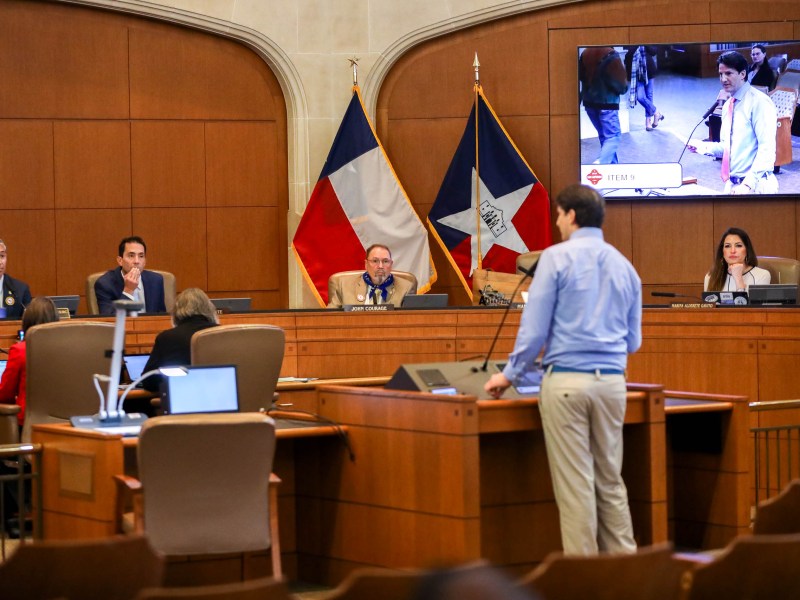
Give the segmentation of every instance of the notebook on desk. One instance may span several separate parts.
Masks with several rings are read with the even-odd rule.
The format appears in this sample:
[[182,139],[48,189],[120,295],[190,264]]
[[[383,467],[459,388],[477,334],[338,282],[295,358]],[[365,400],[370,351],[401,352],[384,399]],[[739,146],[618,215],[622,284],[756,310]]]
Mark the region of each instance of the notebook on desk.
[[231,412],[238,412],[239,408],[236,369],[235,365],[216,365],[212,366],[191,366],[178,368],[186,374],[163,377],[163,386],[162,407],[165,414],[181,414]]

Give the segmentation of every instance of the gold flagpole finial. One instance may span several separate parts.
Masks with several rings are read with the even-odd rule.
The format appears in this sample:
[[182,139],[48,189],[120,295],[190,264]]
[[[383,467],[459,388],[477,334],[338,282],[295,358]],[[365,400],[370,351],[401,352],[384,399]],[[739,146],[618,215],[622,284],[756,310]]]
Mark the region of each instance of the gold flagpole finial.
[[475,83],[476,85],[480,83],[480,79],[479,74],[480,65],[477,52],[475,52],[474,62],[473,63],[475,78]]
[[358,85],[358,62],[361,58],[356,57],[348,59],[348,60],[352,68],[353,76],[353,85],[356,86]]

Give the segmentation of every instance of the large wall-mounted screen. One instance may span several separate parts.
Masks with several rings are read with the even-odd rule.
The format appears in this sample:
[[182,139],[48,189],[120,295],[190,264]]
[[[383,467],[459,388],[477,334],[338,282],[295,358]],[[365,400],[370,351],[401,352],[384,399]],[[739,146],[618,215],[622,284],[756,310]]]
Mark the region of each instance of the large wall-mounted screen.
[[[596,187],[607,199],[624,198],[702,197],[757,193],[781,196],[800,194],[800,113],[797,109],[800,92],[800,41],[630,45],[579,47],[577,56],[580,106],[580,182]],[[734,57],[719,66],[718,57],[732,51],[739,53],[744,63]],[[763,96],[753,97],[746,88]]]

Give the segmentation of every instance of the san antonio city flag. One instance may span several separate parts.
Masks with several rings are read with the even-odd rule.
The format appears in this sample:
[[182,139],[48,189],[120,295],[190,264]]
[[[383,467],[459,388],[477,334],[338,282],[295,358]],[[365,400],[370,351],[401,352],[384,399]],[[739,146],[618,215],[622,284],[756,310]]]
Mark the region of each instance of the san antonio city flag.
[[529,251],[544,249],[552,243],[548,194],[503,127],[483,93],[481,86],[477,84],[475,101],[463,135],[427,219],[432,232],[456,270],[467,292],[471,295],[472,273],[475,268],[491,269],[498,272],[516,273],[516,256]]
[[388,159],[366,114],[358,86],[354,86],[352,97],[319,178],[293,239],[292,248],[305,276],[321,305],[328,303],[327,281],[333,273],[364,268],[365,249],[375,242],[391,248],[394,270],[412,272],[418,279],[418,294],[428,291],[437,278],[430,251],[426,229],[413,208]]

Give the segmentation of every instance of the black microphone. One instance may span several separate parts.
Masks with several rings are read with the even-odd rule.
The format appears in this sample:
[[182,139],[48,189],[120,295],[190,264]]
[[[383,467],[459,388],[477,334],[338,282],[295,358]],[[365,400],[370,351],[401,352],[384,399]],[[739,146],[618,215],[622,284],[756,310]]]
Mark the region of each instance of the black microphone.
[[721,99],[717,99],[711,106],[704,114],[702,118],[702,121],[706,119],[720,106],[723,101]]
[[512,293],[508,304],[507,304],[493,340],[486,355],[485,359],[481,367],[473,367],[471,371],[476,373],[480,371],[485,372],[487,371],[490,358],[511,307],[513,300],[522,284],[528,277],[532,277],[538,265],[538,258],[527,270],[520,266],[518,270],[525,274],[520,280]]
[[655,297],[683,298],[687,298],[703,302],[703,299],[697,296],[689,295],[680,293],[670,292],[656,291],[652,291],[651,295]]

